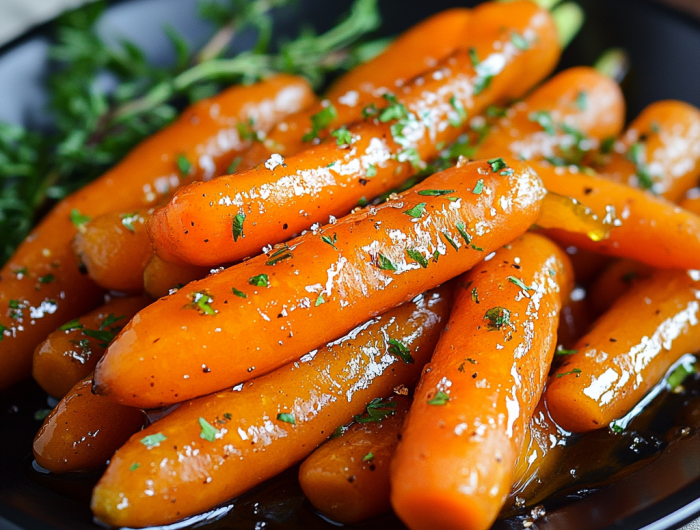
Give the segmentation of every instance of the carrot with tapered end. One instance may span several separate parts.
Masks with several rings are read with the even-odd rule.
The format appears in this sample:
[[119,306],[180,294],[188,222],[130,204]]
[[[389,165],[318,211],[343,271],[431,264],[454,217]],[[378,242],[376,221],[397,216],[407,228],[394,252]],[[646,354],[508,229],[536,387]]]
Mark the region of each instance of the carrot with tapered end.
[[104,352],[108,344],[136,313],[151,302],[150,298],[142,297],[116,298],[89,313],[64,324],[57,330],[53,332],[41,343],[37,347],[34,353],[32,368],[32,376],[48,394],[58,398],[62,397],[78,382],[93,372],[95,365]]
[[610,263],[608,267],[599,274],[595,281],[591,284],[588,297],[590,301],[591,313],[596,317],[607,311],[619,297],[640,281],[649,277],[655,269],[649,266],[634,260],[622,259]]
[[600,219],[606,219],[611,227],[606,238],[596,241],[582,234],[567,232],[561,229],[548,229],[546,234],[565,246],[573,245],[579,248],[607,255],[634,259],[653,267],[692,269],[700,268],[700,217],[684,210],[660,197],[656,197],[649,193],[614,182],[594,174],[583,174],[570,167],[547,167],[537,164],[536,169],[549,191],[574,198],[592,209]]
[[88,218],[110,211],[126,211],[152,204],[185,182],[212,177],[223,172],[232,158],[250,143],[250,139],[242,139],[238,125],[249,136],[250,119],[254,120],[252,132],[257,130],[266,131],[279,119],[311,103],[314,97],[309,85],[301,78],[281,75],[255,85],[234,87],[213,98],[201,101],[189,108],[175,123],[141,143],[119,164],[95,181],[69,196],[52,209],[34,229],[4,266],[0,277],[0,389],[30,375],[32,353],[37,344],[59,325],[96,307],[102,299],[102,290],[80,272],[71,248],[71,240]]
[[545,394],[547,405],[554,420],[565,429],[576,432],[583,432],[607,426],[612,421],[623,416],[662,378],[669,367],[682,355],[700,350],[700,275],[695,271],[657,271],[648,279],[640,282],[617,300],[609,310],[597,320],[594,326],[575,346],[577,353],[567,357],[552,378]]
[[156,255],[152,255],[143,273],[144,290],[150,296],[154,298],[159,298],[168,295],[171,290],[180,288],[192,281],[203,278],[211,272],[211,267],[204,267],[193,265],[165,262]]
[[307,498],[312,505],[333,520],[346,524],[354,524],[391,510],[389,495],[390,488],[389,477],[390,462],[400,438],[400,432],[411,403],[409,398],[396,396],[391,399],[396,402],[395,415],[378,420],[370,416],[358,417],[356,422],[340,435],[329,440],[322,445],[304,461],[299,470],[299,483]]
[[133,434],[141,429],[147,422],[146,416],[141,410],[113,403],[103,397],[92,394],[91,390],[92,378],[89,376],[76,384],[57,405],[45,420],[34,441],[33,450],[35,458],[38,464],[54,473],[65,473],[95,470],[105,466],[115,451]]
[[684,102],[669,100],[654,103],[645,108],[642,112],[630,125],[625,133],[617,143],[609,143],[606,147],[610,154],[603,156],[595,168],[602,174],[614,181],[649,190],[674,202],[679,201],[690,188],[697,185],[700,174],[700,110]]
[[77,258],[87,271],[88,276],[99,285],[105,289],[130,293],[141,293],[144,289],[144,271],[153,251],[144,223],[152,213],[152,209],[142,209],[127,213],[112,212],[100,215],[86,223],[83,229],[76,236],[73,245]]
[[566,254],[554,243],[537,234],[526,234],[497,251],[491,260],[484,262],[459,279],[462,287],[456,295],[450,318],[430,362],[423,371],[391,469],[391,503],[398,517],[411,529],[488,529],[496,518],[510,489],[514,466],[523,441],[523,432],[540,398],[555,348],[559,312],[574,282]]
[[406,82],[433,66],[456,49],[465,45],[470,11],[464,8],[453,8],[434,15],[417,24],[401,35],[378,56],[341,76],[329,90],[322,102],[288,117],[276,126],[263,141],[256,143],[242,155],[237,171],[250,169],[262,163],[275,153],[285,157],[293,155],[324,138],[340,126],[362,119],[364,107],[373,104],[378,105],[382,102],[381,93],[397,91]]
[[[470,50],[462,49],[388,99],[386,106],[372,110],[367,120],[337,131],[333,137],[292,157],[270,156],[264,167],[183,188],[166,207],[155,212],[147,225],[157,254],[168,261],[179,261],[202,265],[236,261],[257,254],[263,246],[283,241],[314,224],[327,222],[330,216],[344,215],[363,199],[369,199],[394,188],[417,171],[423,161],[437,156],[438,146],[455,139],[468,128],[467,113],[476,113],[493,102],[521,95],[552,68],[560,50],[554,25],[548,12],[527,1],[505,3],[487,3],[475,9],[471,18],[468,41],[475,44]],[[519,46],[513,43],[514,35],[520,36]]]
[[[496,159],[465,164],[435,175],[378,207],[371,207],[277,247],[267,253],[190,284],[140,312],[112,344],[96,369],[95,390],[116,400],[149,408],[208,393],[273,369],[342,334],[370,316],[377,315],[469,269],[489,253],[524,232],[537,218],[545,192],[536,174],[520,161]],[[230,356],[231,344],[236,344],[236,355]],[[323,322],[324,326],[312,326],[309,322]]]
[[545,83],[522,101],[505,110],[494,109],[491,113],[500,112],[505,114],[490,129],[476,151],[478,157],[488,157],[508,155],[526,160],[536,160],[547,159],[555,163],[580,163],[589,151],[596,148],[602,140],[619,134],[624,125],[625,107],[623,95],[617,83],[592,68],[584,67],[575,67],[563,71]]
[[394,413],[395,402],[380,402],[398,385],[411,385],[419,375],[421,368],[428,360],[449,313],[449,289],[443,288],[427,293],[364,324],[341,339],[267,375],[228,390],[182,404],[178,409],[131,438],[114,456],[107,471],[93,491],[92,510],[98,519],[110,525],[137,527],[166,524],[208,509],[270,478],[304,458],[339,426],[347,423],[367,407],[374,418]]

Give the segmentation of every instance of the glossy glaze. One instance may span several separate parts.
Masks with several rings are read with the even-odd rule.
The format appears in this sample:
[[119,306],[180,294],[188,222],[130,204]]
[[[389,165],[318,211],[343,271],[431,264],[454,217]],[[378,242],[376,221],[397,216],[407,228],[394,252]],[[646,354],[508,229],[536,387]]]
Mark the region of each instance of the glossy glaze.
[[[556,343],[555,334],[562,305],[573,285],[573,277],[565,253],[555,244],[540,235],[527,234],[496,251],[492,259],[479,265],[461,277],[450,318],[429,364],[425,367],[392,464],[391,477],[391,503],[398,517],[411,529],[463,529],[486,530],[493,524],[509,492],[515,463],[523,440],[523,433],[542,393]],[[496,308],[509,315],[499,322],[488,314]]]
[[[143,526],[169,523],[210,508],[281,472],[306,456],[338,427],[360,413],[371,399],[390,395],[394,386],[412,384],[428,360],[449,312],[450,300],[449,291],[443,288],[426,294],[360,326],[341,339],[267,375],[221,392],[182,404],[178,409],[131,438],[114,456],[108,469],[94,490],[92,504],[93,513],[102,521],[115,526]],[[406,363],[390,351],[389,339],[397,340],[410,349],[414,362]],[[203,439],[199,417],[205,420],[218,431],[211,441]],[[150,448],[141,442],[145,436],[159,434],[166,438]],[[283,422],[279,415],[290,414]]]
[[[378,207],[370,207],[295,239],[264,254],[190,284],[141,311],[120,334],[96,368],[95,390],[118,401],[148,408],[192,398],[272,370],[347,332],[370,316],[377,315],[469,269],[489,253],[524,232],[537,218],[544,193],[538,177],[522,162],[506,159],[503,167],[483,161],[470,163],[441,172]],[[210,300],[209,311],[196,304],[203,296]],[[447,195],[420,194],[426,190],[448,190]],[[480,194],[473,192],[479,181],[484,184]],[[322,326],[308,324],[323,321]]]
[[211,268],[192,265],[167,262],[157,256],[152,254],[150,259],[143,272],[143,279],[144,289],[147,294],[154,298],[158,298],[168,295],[171,290],[180,288],[192,281],[203,278],[210,273]]

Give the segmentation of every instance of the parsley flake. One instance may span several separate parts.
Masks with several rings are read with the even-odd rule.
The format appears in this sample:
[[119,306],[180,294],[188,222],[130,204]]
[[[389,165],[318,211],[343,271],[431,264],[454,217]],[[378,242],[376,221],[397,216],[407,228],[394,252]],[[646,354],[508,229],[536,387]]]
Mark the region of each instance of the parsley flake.
[[232,233],[234,241],[236,243],[239,237],[244,237],[243,225],[246,217],[244,213],[239,213],[234,216],[232,224]]
[[379,252],[378,257],[378,267],[383,270],[387,270],[396,271],[397,269],[394,263],[385,256]]
[[243,292],[239,290],[234,287],[231,288],[233,294],[236,296],[243,298],[247,298],[247,295]]
[[82,214],[76,209],[72,209],[70,215],[71,221],[76,228],[80,229],[84,225],[91,220],[91,217]]
[[428,189],[426,190],[421,190],[417,192],[419,195],[426,196],[440,196],[449,194],[453,193],[457,190],[446,190],[432,189]]
[[575,374],[577,378],[582,372],[579,368],[575,368],[568,372],[557,374],[556,377],[559,378],[569,375],[573,375]]
[[506,279],[511,283],[522,289],[527,291],[534,290],[532,287],[529,287],[525,285],[523,281],[513,276],[510,276]]
[[423,202],[424,203],[420,203],[409,209],[404,211],[405,214],[413,218],[420,218],[424,211],[425,207],[427,203]]
[[181,176],[184,177],[190,174],[192,167],[191,163],[184,154],[179,154],[176,161]]
[[39,277],[38,280],[41,283],[46,284],[51,283],[56,280],[55,279],[54,275],[50,273],[46,275]]
[[129,471],[132,472],[141,467],[141,464],[135,462],[129,467]]
[[525,37],[520,34],[514,31],[511,35],[511,41],[515,47],[521,51],[527,51],[530,47],[529,43]]
[[486,311],[484,319],[488,320],[487,331],[496,331],[501,330],[510,325],[510,312],[508,309],[501,307],[495,307]]
[[64,331],[69,331],[77,329],[82,329],[85,327],[79,322],[78,318],[76,318],[63,325],[59,327],[59,330]]
[[201,438],[210,442],[215,442],[217,435],[219,435],[220,431],[212,426],[209,422],[202,417],[198,417],[198,421],[201,428],[200,437]]
[[323,297],[323,293],[319,293],[318,297],[315,302],[315,305],[316,307],[320,305],[325,303],[325,301]]
[[372,461],[374,458],[374,456],[372,452],[370,452],[365,455],[365,456],[362,457],[362,461],[365,462]]
[[494,158],[487,161],[487,162],[490,166],[493,173],[496,173],[502,170],[507,169],[507,165],[503,158]]
[[139,212],[135,212],[130,214],[121,214],[120,216],[122,225],[128,230],[133,233],[135,230],[133,223],[139,219]]
[[578,350],[569,349],[565,349],[562,345],[558,345],[555,352],[555,355],[559,356],[563,356],[572,355],[578,353]]
[[310,117],[312,127],[312,131],[305,134],[302,138],[302,142],[308,142],[318,138],[320,131],[328,127],[337,117],[337,111],[332,104],[328,104],[325,108]]
[[412,249],[408,249],[406,251],[410,258],[419,263],[422,268],[427,268],[428,264],[428,260],[422,254],[422,253],[417,250]]
[[585,91],[580,91],[577,96],[576,100],[576,104],[577,108],[581,111],[586,111],[588,108],[588,93]]
[[409,348],[401,342],[390,337],[389,342],[388,352],[393,355],[397,356],[407,364],[414,364],[414,359],[411,354]]
[[248,283],[255,286],[262,287],[267,287],[269,283],[268,275],[264,274],[260,274],[249,278]]
[[360,423],[380,422],[390,416],[394,415],[397,404],[395,401],[384,401],[380,398],[375,398],[366,406],[366,415],[362,415],[362,414],[354,416],[354,421]]
[[369,165],[365,173],[366,177],[370,178],[376,176],[377,172],[377,169],[376,164],[372,164],[370,165]]
[[157,446],[168,438],[161,433],[151,434],[140,439],[140,443],[141,443],[150,449]]
[[209,294],[205,292],[195,292],[190,294],[194,306],[201,314],[208,315],[215,315],[216,311],[209,305],[213,302],[213,298]]
[[464,240],[467,245],[471,245],[472,238],[470,234],[466,231],[466,228],[463,222],[459,222],[455,225],[458,231]]
[[296,422],[294,414],[290,413],[278,413],[276,418],[280,421],[294,425],[296,424]]
[[548,135],[552,136],[556,136],[556,131],[554,125],[551,115],[548,111],[537,111],[529,114],[528,118],[531,121],[539,124]]
[[269,266],[273,266],[279,262],[293,257],[291,250],[286,243],[283,246],[270,255],[268,261],[265,262],[265,265]]
[[441,391],[438,391],[433,398],[427,401],[427,405],[441,406],[446,405],[450,400],[449,395]]
[[51,409],[40,409],[36,411],[35,412],[33,416],[34,420],[38,421],[42,421],[51,413]]
[[459,250],[459,247],[455,240],[453,239],[447,231],[442,231],[444,232],[441,232],[443,236],[450,245],[457,251]]
[[454,94],[449,100],[450,104],[456,113],[456,117],[449,117],[449,122],[451,126],[455,127],[459,127],[466,121],[467,117],[467,113],[462,102],[457,99]]
[[339,146],[348,145],[352,143],[352,136],[349,130],[344,125],[332,132],[331,135],[336,138],[337,144]]
[[472,191],[473,194],[479,195],[483,192],[484,183],[483,179],[479,179],[474,187]]
[[334,248],[336,250],[338,250],[335,244],[337,241],[337,233],[334,233],[332,238],[329,236],[325,235],[321,236],[322,241],[328,244]]

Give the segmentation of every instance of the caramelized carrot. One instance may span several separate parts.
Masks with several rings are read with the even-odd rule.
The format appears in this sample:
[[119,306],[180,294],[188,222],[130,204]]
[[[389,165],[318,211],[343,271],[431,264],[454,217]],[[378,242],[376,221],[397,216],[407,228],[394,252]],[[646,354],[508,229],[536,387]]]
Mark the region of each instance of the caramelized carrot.
[[389,395],[395,386],[412,384],[429,358],[449,312],[449,291],[444,288],[416,298],[412,301],[362,325],[343,338],[276,371],[228,390],[182,404],[178,409],[134,436],[113,456],[109,467],[93,492],[92,509],[98,519],[110,525],[135,527],[166,524],[210,508],[249,489],[303,459],[338,427],[362,412],[368,402],[374,416],[392,414],[394,404],[383,404],[377,399]]
[[78,259],[85,268],[89,277],[104,289],[132,293],[141,293],[144,289],[144,271],[153,251],[145,226],[145,222],[152,212],[152,209],[142,209],[127,213],[112,212],[100,215],[85,224],[83,229],[77,234],[72,246]]
[[570,245],[602,254],[634,259],[653,267],[692,269],[700,268],[700,217],[688,212],[665,200],[640,190],[608,180],[593,174],[581,174],[570,168],[555,168],[536,165],[537,171],[549,191],[572,197],[594,210],[601,219],[608,219],[610,230],[607,238],[595,242],[583,234],[571,233],[558,229],[550,229],[545,232],[566,247]]
[[700,189],[694,188],[692,194],[688,194],[680,203],[681,207],[697,215],[700,215]]
[[299,470],[299,482],[304,493],[313,506],[333,520],[346,524],[354,524],[391,510],[389,494],[390,490],[389,468],[390,462],[400,438],[400,432],[411,403],[410,398],[397,396],[391,399],[396,402],[394,415],[380,421],[360,421],[352,425],[341,435],[328,440],[304,461]]
[[623,259],[611,262],[608,267],[600,273],[596,280],[592,283],[589,292],[589,297],[591,310],[591,314],[596,317],[607,311],[620,296],[626,292],[634,285],[641,280],[649,277],[654,269],[642,263],[633,260]]
[[331,130],[361,119],[363,107],[372,103],[378,105],[383,101],[380,94],[398,90],[407,81],[432,67],[459,47],[464,46],[471,11],[464,8],[454,8],[439,13],[417,24],[402,34],[380,55],[345,74],[330,88],[323,101],[286,118],[269,133],[263,142],[256,143],[242,155],[238,171],[250,169],[264,162],[274,153],[287,157],[295,154],[330,134]]
[[94,470],[105,466],[115,451],[133,434],[141,429],[146,423],[146,416],[141,410],[113,403],[100,396],[93,395],[91,391],[92,378],[89,376],[74,386],[58,404],[45,420],[34,441],[33,450],[35,458],[38,464],[54,473],[64,473]]
[[143,275],[144,290],[150,296],[154,298],[159,298],[168,295],[171,290],[180,288],[192,281],[203,278],[210,273],[211,268],[185,264],[177,264],[164,261],[157,256],[153,255],[146,266]]
[[691,105],[678,101],[669,100],[656,102],[645,108],[642,112],[630,125],[620,141],[613,145],[610,155],[604,156],[596,168],[602,174],[612,180],[643,189],[649,189],[671,201],[678,202],[690,188],[697,185],[700,174],[700,111]]
[[[184,188],[177,193],[168,206],[156,212],[147,225],[157,254],[168,261],[205,265],[236,261],[259,253],[263,246],[283,241],[316,223],[325,223],[330,216],[344,215],[363,198],[369,199],[394,188],[415,172],[422,162],[437,155],[439,145],[456,139],[467,127],[467,113],[477,113],[491,103],[521,95],[551,70],[559,54],[556,31],[549,13],[530,2],[523,0],[509,3],[486,3],[474,10],[467,41],[474,44],[470,51],[461,49],[403,89],[382,109],[373,110],[372,119],[337,131],[335,136],[292,157],[271,156],[264,167]],[[522,39],[517,46],[511,42],[516,34]]]
[[526,234],[496,252],[492,260],[483,262],[461,278],[463,287],[456,295],[453,310],[431,360],[424,370],[392,465],[391,476],[391,503],[398,517],[411,529],[488,529],[496,518],[509,491],[516,459],[522,444],[523,434],[542,392],[556,343],[556,331],[560,309],[574,282],[566,256],[559,247],[542,236]]
[[612,421],[623,416],[662,378],[670,365],[683,354],[700,350],[700,289],[700,277],[696,271],[657,271],[648,279],[640,282],[619,298],[607,312],[597,320],[594,326],[575,346],[577,353],[568,356],[552,378],[545,394],[546,403],[555,421],[565,429],[576,432],[583,432],[606,426]]
[[33,377],[46,392],[52,396],[61,398],[78,382],[93,372],[95,366],[110,341],[138,311],[149,304],[151,300],[146,297],[135,297],[131,298],[116,298],[87,314],[64,324],[57,330],[53,332],[37,347],[34,353],[32,372]]
[[[96,369],[95,390],[115,400],[149,408],[205,394],[271,370],[344,333],[369,317],[383,312],[467,270],[489,253],[525,231],[537,219],[544,191],[537,176],[523,162],[498,160],[469,163],[437,174],[382,205],[369,208],[297,238],[262,255],[188,285],[140,312],[115,340]],[[236,343],[236,355],[230,356],[230,347]],[[310,322],[323,322],[324,326],[313,326]]]
[[[66,198],[50,211],[20,246],[0,273],[0,389],[30,375],[32,353],[37,344],[62,323],[86,312],[98,305],[102,298],[102,290],[79,272],[70,244],[77,231],[76,225],[82,225],[87,218],[111,211],[122,211],[154,204],[158,199],[172,192],[173,188],[197,178],[209,178],[224,171],[233,157],[249,144],[249,140],[241,140],[237,125],[247,128],[251,117],[257,130],[266,131],[280,118],[309,104],[313,99],[313,94],[307,83],[299,78],[281,75],[252,86],[235,86],[220,95],[193,105],[175,123],[141,143],[119,164],[95,181]],[[179,176],[178,160],[185,174]]]
[[588,151],[597,147],[600,141],[619,134],[624,125],[625,107],[623,95],[617,83],[593,69],[586,67],[577,67],[565,70],[552,78],[522,101],[503,111],[505,115],[493,125],[476,151],[478,157],[511,156],[526,160],[550,159],[554,162],[580,163]]

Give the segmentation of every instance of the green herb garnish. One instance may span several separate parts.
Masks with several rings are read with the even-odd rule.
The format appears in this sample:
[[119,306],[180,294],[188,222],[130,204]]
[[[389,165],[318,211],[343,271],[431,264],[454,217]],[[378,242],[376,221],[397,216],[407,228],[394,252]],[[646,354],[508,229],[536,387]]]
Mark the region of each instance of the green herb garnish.
[[430,405],[439,406],[446,405],[450,400],[449,395],[441,391],[438,391],[433,398],[432,398],[426,402]]
[[246,217],[244,213],[239,213],[234,216],[232,224],[232,233],[234,241],[236,243],[239,237],[244,237],[243,225]]
[[425,207],[427,203],[419,203],[413,207],[403,212],[404,213],[409,216],[413,218],[420,218],[424,211]]
[[569,375],[573,375],[575,374],[577,378],[582,372],[579,368],[575,368],[571,370],[571,371],[563,373],[557,374],[556,377],[559,378]]
[[380,398],[375,398],[366,406],[366,415],[358,415],[354,416],[354,421],[360,423],[380,422],[390,416],[394,415],[397,404],[395,401],[384,401]]
[[215,428],[202,417],[198,417],[198,421],[201,428],[200,437],[201,438],[210,442],[214,442],[221,431]]
[[378,265],[380,269],[385,270],[396,271],[397,269],[395,264],[385,256],[381,252],[378,255]]
[[280,421],[294,425],[296,424],[296,422],[294,414],[290,413],[278,413],[276,418]]
[[411,354],[409,348],[401,342],[390,337],[389,342],[388,352],[393,355],[397,356],[407,364],[414,364],[414,359]]
[[264,274],[260,274],[252,277],[248,280],[248,283],[255,286],[262,287],[267,287],[269,283],[268,275]]
[[510,312],[508,309],[501,307],[495,307],[486,311],[484,319],[488,320],[487,327],[488,331],[496,331],[501,330],[510,325]]
[[410,258],[419,263],[422,268],[427,268],[428,264],[428,259],[423,256],[422,253],[417,250],[412,249],[408,249],[406,251]]
[[457,190],[443,190],[433,189],[429,189],[427,190],[421,190],[417,192],[419,195],[426,196],[440,196],[452,193],[453,193]]
[[159,445],[159,444],[167,439],[162,433],[151,434],[140,439],[140,442],[148,448],[154,447]]

